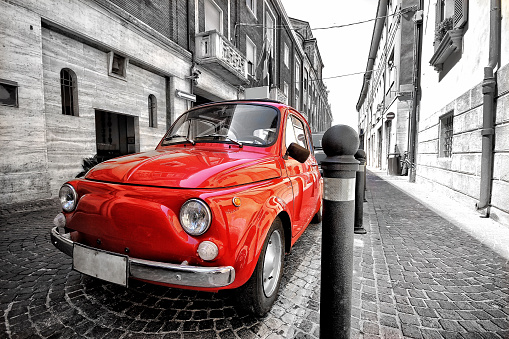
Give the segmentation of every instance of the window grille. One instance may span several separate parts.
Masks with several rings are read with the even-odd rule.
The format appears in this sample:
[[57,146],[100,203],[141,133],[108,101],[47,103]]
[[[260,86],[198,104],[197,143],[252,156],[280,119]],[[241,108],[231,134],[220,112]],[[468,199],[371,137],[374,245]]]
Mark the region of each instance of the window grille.
[[149,127],[156,128],[157,128],[157,103],[156,98],[155,96],[151,94],[148,98],[148,103],[149,123]]
[[440,118],[440,157],[452,157],[452,153],[453,131],[453,115],[454,114],[450,113]]
[[72,70],[68,69],[62,69],[60,73],[61,90],[62,108],[62,114],[65,115],[78,116],[77,102],[77,98],[76,75]]

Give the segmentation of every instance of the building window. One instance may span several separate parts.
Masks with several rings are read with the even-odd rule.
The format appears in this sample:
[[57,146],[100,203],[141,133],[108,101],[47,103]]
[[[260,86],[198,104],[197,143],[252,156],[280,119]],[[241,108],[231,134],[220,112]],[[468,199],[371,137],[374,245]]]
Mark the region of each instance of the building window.
[[252,76],[253,77],[255,77],[256,67],[255,68],[256,62],[256,46],[248,36],[246,36],[246,48],[247,68],[248,74]]
[[468,0],[437,0],[435,8],[435,27],[434,46],[435,52],[430,62],[431,65],[435,67],[435,70],[440,71],[442,70],[442,65],[453,52],[462,54],[463,28],[467,22],[468,16]]
[[289,92],[289,86],[287,82],[284,82],[283,85],[283,92],[285,96],[285,102],[283,103],[288,104]]
[[266,4],[266,8],[267,8],[265,16],[265,41],[267,45],[271,52],[271,55],[275,55],[276,30],[275,23],[276,22],[275,17],[272,13],[268,5],[269,4]]
[[466,24],[468,15],[468,0],[437,0],[436,4],[435,23],[435,28],[437,31],[442,23],[443,25],[444,33],[448,30],[462,28]]
[[306,94],[308,87],[308,73],[307,69],[304,69],[304,73],[303,86],[303,90],[304,94]]
[[0,80],[0,104],[6,106],[18,107],[18,86],[17,82],[1,79]]
[[300,111],[300,97],[301,77],[301,71],[300,73],[301,68],[301,64],[299,60],[296,60],[295,65],[295,73],[294,71],[295,77],[295,108]]
[[439,145],[439,157],[445,157],[450,158],[452,155],[453,130],[453,114],[452,112],[445,115],[440,118]]
[[155,96],[151,94],[148,98],[148,107],[149,123],[149,127],[156,128],[157,128],[157,101]]
[[62,110],[62,115],[78,116],[77,88],[77,81],[76,74],[70,69],[65,68],[61,70],[60,75],[61,88]]
[[285,42],[284,45],[284,65],[288,67],[289,67],[290,64],[289,59],[289,48],[287,44]]
[[128,58],[125,57],[113,52],[109,52],[108,55],[108,75],[116,77],[125,80],[126,76],[127,66],[128,62]]
[[256,17],[256,10],[257,0],[246,0],[246,5],[250,10],[255,17]]
[[205,31],[215,30],[222,34],[222,11],[220,7],[212,0],[205,0],[204,4],[205,12]]

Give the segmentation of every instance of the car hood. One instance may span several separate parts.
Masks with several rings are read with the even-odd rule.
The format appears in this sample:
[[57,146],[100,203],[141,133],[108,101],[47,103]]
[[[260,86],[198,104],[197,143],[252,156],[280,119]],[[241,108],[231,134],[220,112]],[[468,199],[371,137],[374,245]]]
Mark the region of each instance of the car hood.
[[279,177],[282,172],[274,156],[256,152],[251,152],[244,149],[219,151],[193,147],[168,150],[155,150],[114,159],[101,163],[87,173],[86,179],[125,184],[179,188],[225,188]]

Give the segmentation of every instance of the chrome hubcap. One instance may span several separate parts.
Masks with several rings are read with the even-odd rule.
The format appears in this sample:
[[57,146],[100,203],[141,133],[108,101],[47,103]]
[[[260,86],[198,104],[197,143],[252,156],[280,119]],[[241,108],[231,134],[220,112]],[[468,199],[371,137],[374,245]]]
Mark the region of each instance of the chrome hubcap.
[[277,286],[281,268],[282,264],[282,245],[281,236],[278,230],[275,230],[271,235],[267,246],[264,260],[263,271],[263,287],[266,297],[271,297],[275,290]]

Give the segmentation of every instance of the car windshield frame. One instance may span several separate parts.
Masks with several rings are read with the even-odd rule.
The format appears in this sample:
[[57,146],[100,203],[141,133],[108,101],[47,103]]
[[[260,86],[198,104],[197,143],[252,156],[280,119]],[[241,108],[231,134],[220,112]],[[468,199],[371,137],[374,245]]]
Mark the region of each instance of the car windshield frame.
[[177,119],[164,136],[160,146],[168,146],[185,143],[189,143],[193,145],[197,143],[222,143],[235,144],[241,147],[245,146],[264,147],[272,146],[278,139],[281,117],[281,112],[277,107],[254,103],[220,103],[216,104],[199,106],[184,113]]

